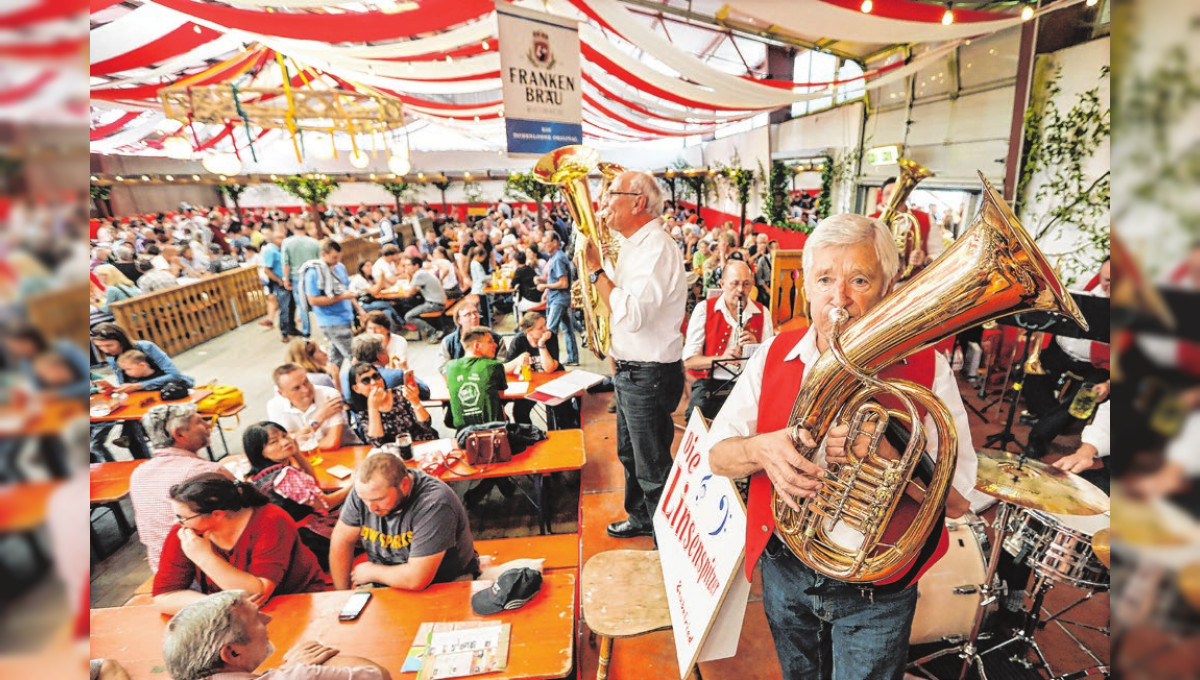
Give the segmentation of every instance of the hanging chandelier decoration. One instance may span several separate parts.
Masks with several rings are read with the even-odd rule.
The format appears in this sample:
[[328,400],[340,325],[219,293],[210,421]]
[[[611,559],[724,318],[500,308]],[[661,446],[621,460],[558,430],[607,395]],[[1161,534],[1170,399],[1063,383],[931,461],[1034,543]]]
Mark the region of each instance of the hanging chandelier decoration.
[[265,129],[288,130],[298,162],[304,162],[303,131],[318,133],[333,147],[332,140],[339,133],[347,134],[352,146],[351,159],[366,159],[366,151],[358,149],[357,135],[370,135],[373,145],[377,133],[384,137],[389,130],[406,125],[401,102],[397,99],[367,88],[346,89],[336,85],[332,87],[309,69],[296,69],[296,73],[290,73],[283,56],[276,53],[275,58],[281,72],[281,87],[244,87],[228,82],[205,85],[181,84],[164,87],[159,94],[165,115],[186,125],[201,123],[228,125],[230,121],[239,121],[245,126],[248,139],[252,139],[250,125]]

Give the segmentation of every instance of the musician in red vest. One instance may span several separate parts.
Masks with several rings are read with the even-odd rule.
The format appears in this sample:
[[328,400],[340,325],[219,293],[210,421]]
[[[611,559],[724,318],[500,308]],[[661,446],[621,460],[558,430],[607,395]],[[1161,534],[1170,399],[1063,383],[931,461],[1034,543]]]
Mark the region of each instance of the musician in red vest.
[[[908,263],[914,267],[914,274],[943,252],[944,248],[940,226],[937,230],[932,228],[932,218],[930,214],[922,210],[909,208],[907,203],[899,209],[899,213],[911,215],[918,225],[920,236],[920,247],[909,253]],[[881,186],[878,206],[881,208],[889,203],[895,190],[896,177],[889,177]],[[877,210],[871,217],[878,217],[881,211]],[[931,232],[935,237],[930,237]]]
[[[706,418],[715,417],[729,392],[722,388],[735,378],[743,363],[732,364],[733,371],[724,366],[714,366],[715,361],[740,359],[746,356],[745,347],[756,345],[775,335],[767,308],[749,299],[755,285],[753,274],[746,263],[732,259],[724,268],[721,281],[722,295],[713,297],[695,307],[688,324],[688,331],[683,353],[684,367],[694,379],[686,417],[690,418],[692,410],[698,408]],[[736,320],[739,309],[741,314],[740,321]],[[723,391],[723,397],[716,394]]]
[[[807,370],[829,346],[830,312],[839,307],[853,319],[861,317],[892,291],[899,268],[899,257],[888,229],[878,220],[856,215],[835,215],[820,222],[807,241],[803,257],[804,282],[813,323],[807,330],[784,332],[764,344],[749,361],[710,430],[712,471],[733,478],[750,477],[746,550],[746,577],[750,577],[756,563],[761,567],[764,607],[785,678],[894,679],[902,678],[917,599],[916,579],[945,552],[949,541],[940,521],[916,557],[891,582],[867,584],[843,582],[820,574],[797,559],[777,535],[771,505],[772,488],[780,493],[781,500],[794,508],[818,492],[827,462],[847,462],[847,425],[837,422],[812,461],[798,454],[786,431],[791,411],[802,386]],[[878,375],[883,379],[906,378],[931,388],[950,410],[958,435],[958,459],[945,511],[948,517],[961,517],[969,508],[964,496],[974,487],[977,463],[965,411],[948,361],[929,348],[898,361]],[[830,533],[853,549],[859,546],[851,529],[838,526]],[[888,436],[880,440],[880,455],[897,457],[896,447]],[[807,448],[819,445],[807,431],[801,430],[798,438]],[[851,449],[856,456],[866,455],[865,438],[858,438]],[[926,429],[933,435],[933,421],[925,415]],[[832,656],[821,649],[831,643]],[[928,450],[936,453],[936,443],[931,441]]]
[[[1048,445],[1076,419],[1069,412],[1069,407],[1083,382],[1095,385],[1097,403],[1108,399],[1111,388],[1109,373],[1109,345],[1085,339],[1058,336],[1041,354],[1040,359],[1045,375],[1027,375],[1024,392],[1026,407],[1031,415],[1037,419],[1031,429],[1027,446],[1028,455],[1039,458],[1046,453]],[[1105,297],[1109,296],[1111,277],[1110,260],[1106,257],[1097,275],[1082,291]],[[1060,403],[1057,394],[1060,379],[1067,371],[1078,377]]]

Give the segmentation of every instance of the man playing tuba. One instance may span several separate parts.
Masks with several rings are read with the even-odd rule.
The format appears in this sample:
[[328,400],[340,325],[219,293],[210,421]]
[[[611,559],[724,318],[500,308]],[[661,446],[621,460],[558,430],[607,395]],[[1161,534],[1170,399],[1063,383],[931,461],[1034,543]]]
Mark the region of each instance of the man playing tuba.
[[[822,575],[797,559],[776,533],[771,504],[772,486],[782,501],[793,506],[817,494],[827,463],[846,463],[848,446],[857,458],[866,454],[866,436],[848,443],[848,426],[840,423],[831,429],[813,462],[797,453],[787,431],[793,403],[806,377],[806,371],[829,346],[831,309],[840,308],[853,320],[860,317],[891,293],[901,265],[891,233],[880,221],[848,213],[825,218],[806,241],[803,269],[813,324],[808,330],[787,332],[768,340],[750,360],[712,427],[710,462],[713,472],[733,478],[751,477],[745,569],[748,579],[760,557],[765,611],[785,678],[817,678],[831,672],[833,680],[902,678],[917,599],[916,579],[946,551],[940,521],[910,567],[889,584],[850,583]],[[928,388],[946,404],[958,433],[958,458],[945,510],[948,517],[959,517],[969,509],[964,496],[974,487],[977,465],[964,407],[948,362],[928,348],[879,372],[882,379],[905,378]],[[882,437],[879,450],[885,457],[897,457],[897,444]],[[799,430],[799,440],[810,448],[818,445],[807,431]],[[832,658],[822,656],[822,640],[832,641]],[[926,450],[937,452],[935,437],[930,437]],[[924,416],[927,432],[934,429],[929,415]]]

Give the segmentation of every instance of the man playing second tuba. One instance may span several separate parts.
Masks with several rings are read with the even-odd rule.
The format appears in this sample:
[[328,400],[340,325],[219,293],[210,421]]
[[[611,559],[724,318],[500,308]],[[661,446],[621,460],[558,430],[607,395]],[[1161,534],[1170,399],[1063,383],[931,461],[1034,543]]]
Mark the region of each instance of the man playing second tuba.
[[[848,446],[856,457],[865,456],[865,436],[848,443],[848,427],[841,423],[831,429],[813,462],[797,453],[787,431],[791,409],[810,367],[829,346],[831,309],[841,309],[856,320],[892,292],[901,264],[892,236],[881,221],[847,213],[822,220],[805,244],[803,269],[813,324],[808,330],[786,332],[766,342],[751,359],[712,426],[710,464],[715,473],[734,478],[751,477],[746,554],[747,578],[758,563],[762,569],[764,607],[785,679],[817,678],[831,672],[833,680],[902,678],[917,599],[916,578],[945,552],[940,525],[935,527],[913,565],[897,580],[886,585],[844,582],[822,575],[797,559],[775,532],[771,501],[772,486],[790,506],[817,494],[827,463],[846,463]],[[931,389],[946,405],[958,431],[958,458],[945,510],[948,517],[961,517],[969,508],[964,496],[974,487],[977,464],[964,407],[948,362],[929,348],[892,365],[878,374],[881,379],[906,378]],[[880,453],[891,458],[898,455],[886,436],[880,439]],[[819,445],[807,431],[801,430],[798,438],[808,448]],[[832,658],[823,655],[822,641],[832,641]],[[926,449],[936,454],[937,444],[931,436]],[[934,431],[930,417],[925,415],[926,431]]]

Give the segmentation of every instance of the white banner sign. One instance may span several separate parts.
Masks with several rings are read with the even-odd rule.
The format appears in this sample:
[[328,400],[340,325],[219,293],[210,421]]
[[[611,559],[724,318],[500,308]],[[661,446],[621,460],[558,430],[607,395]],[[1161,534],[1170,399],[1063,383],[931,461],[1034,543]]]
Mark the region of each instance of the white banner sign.
[[691,417],[654,518],[654,528],[663,569],[681,677],[686,677],[696,662],[730,657],[736,652],[750,587],[748,580],[739,577],[744,556],[746,514],[742,500],[731,480],[712,473],[708,462],[707,429],[697,409]]
[[578,21],[530,10],[497,0],[497,9],[503,102],[509,154],[543,154],[565,145],[582,143],[581,111],[582,89]]

